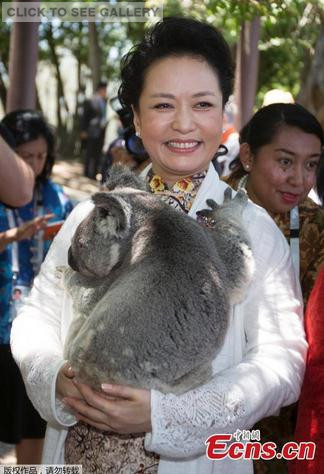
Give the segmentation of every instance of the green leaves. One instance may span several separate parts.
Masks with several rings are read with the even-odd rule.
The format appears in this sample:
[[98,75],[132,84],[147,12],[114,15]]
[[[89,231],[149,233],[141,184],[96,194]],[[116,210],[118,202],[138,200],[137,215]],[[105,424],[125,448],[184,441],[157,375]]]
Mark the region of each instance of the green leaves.
[[[259,44],[260,60],[257,105],[261,105],[264,93],[271,88],[282,88],[288,90],[296,97],[299,91],[302,73],[311,63],[320,29],[324,24],[324,15],[323,0],[161,0],[147,0],[145,4],[152,6],[162,2],[165,16],[175,15],[189,16],[206,21],[221,29],[235,54],[242,23],[246,20],[251,20],[256,16],[261,16],[261,36]],[[122,55],[129,50],[132,45],[141,39],[148,25],[141,23],[119,23],[96,23],[102,59],[102,77],[118,81],[119,73],[119,61]],[[69,50],[80,65],[80,89],[84,90],[86,82],[91,74],[88,64],[89,58],[88,23],[62,23],[52,24],[51,38],[54,43],[58,58],[62,58]],[[9,44],[11,25],[0,22],[0,74],[5,84],[9,83],[7,79]],[[42,24],[39,31],[39,59],[52,65],[53,57],[48,41],[48,25]]]

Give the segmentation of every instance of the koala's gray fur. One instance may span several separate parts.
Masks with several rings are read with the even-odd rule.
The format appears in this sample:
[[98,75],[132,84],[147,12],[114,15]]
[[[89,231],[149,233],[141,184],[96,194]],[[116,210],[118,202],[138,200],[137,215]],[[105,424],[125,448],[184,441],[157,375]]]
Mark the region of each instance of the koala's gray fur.
[[107,191],[93,195],[94,208],[78,227],[73,237],[69,253],[69,268],[64,273],[64,285],[73,298],[74,318],[65,343],[65,355],[80,379],[96,388],[103,382],[115,382],[143,388],[152,388],[167,392],[181,393],[205,381],[211,374],[212,361],[222,345],[228,324],[230,307],[241,298],[250,282],[253,271],[253,259],[248,236],[241,223],[241,215],[248,198],[243,190],[232,200],[226,195],[223,206],[218,206],[212,199],[206,202],[212,208],[199,213],[213,219],[214,228],[205,228],[189,217],[165,204],[159,196],[144,191],[145,185],[127,169],[117,166],[112,169]]

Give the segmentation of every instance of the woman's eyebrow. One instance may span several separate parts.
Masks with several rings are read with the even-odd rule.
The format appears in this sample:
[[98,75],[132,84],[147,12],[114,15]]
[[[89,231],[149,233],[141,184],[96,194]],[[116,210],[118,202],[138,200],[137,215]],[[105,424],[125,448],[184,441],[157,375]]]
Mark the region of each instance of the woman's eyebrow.
[[[286,153],[294,156],[295,155],[297,154],[293,151],[283,148],[276,148],[275,151],[285,152]],[[308,156],[312,157],[320,157],[321,155],[321,153],[319,152],[317,153],[313,153]]]
[[203,92],[199,92],[192,95],[192,97],[199,97],[209,95],[215,96],[215,93],[211,91],[201,91]]
[[163,92],[159,93],[155,93],[150,95],[151,98],[164,98],[175,99],[175,96],[171,94],[167,93],[162,93]]
[[[165,98],[174,99],[176,98],[173,94],[167,93],[159,92],[150,95],[151,98]],[[195,98],[210,95],[215,96],[215,93],[211,91],[202,91],[194,94],[191,96]]]
[[291,155],[295,155],[295,152],[292,151],[284,148],[276,148],[275,151],[284,152]]

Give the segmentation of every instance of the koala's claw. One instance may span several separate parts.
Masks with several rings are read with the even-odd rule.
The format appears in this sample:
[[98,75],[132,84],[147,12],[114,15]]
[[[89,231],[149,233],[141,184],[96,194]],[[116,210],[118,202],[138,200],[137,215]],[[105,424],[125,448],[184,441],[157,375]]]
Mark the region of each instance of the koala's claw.
[[213,211],[209,209],[202,209],[204,210],[200,210],[196,212],[196,215],[201,217],[208,218],[212,218],[213,216]]
[[232,199],[232,189],[229,187],[227,187],[224,193],[224,203],[228,201],[231,201]]
[[219,206],[213,199],[208,199],[207,198],[206,203],[212,210],[216,210]]
[[239,189],[235,195],[233,199],[232,196],[232,190],[231,188],[227,188],[224,193],[224,204],[226,203],[227,205],[231,201],[237,204],[245,205],[248,200],[248,196],[246,190],[242,188]]
[[208,206],[212,209],[203,209],[196,212],[196,215],[202,217],[210,219],[213,218],[214,214],[214,213],[220,206],[212,199],[207,199],[206,202],[207,206]]
[[241,188],[240,188],[237,193],[235,197],[236,198],[238,198],[242,200],[247,201],[248,199],[247,191],[245,189]]

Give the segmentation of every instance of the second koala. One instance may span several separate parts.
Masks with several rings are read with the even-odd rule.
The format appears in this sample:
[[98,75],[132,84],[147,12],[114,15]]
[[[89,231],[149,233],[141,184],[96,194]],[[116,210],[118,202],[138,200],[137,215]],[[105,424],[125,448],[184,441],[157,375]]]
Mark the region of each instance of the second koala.
[[64,273],[64,285],[73,298],[74,317],[65,344],[65,355],[78,375],[78,379],[98,389],[103,382],[121,383],[136,387],[157,389],[164,392],[182,393],[211,377],[212,361],[222,345],[228,324],[231,306],[241,299],[252,278],[254,263],[248,236],[241,223],[241,215],[248,198],[243,190],[232,200],[227,196],[223,205],[219,206],[213,201],[206,201],[211,208],[200,213],[213,219],[213,228],[205,228],[186,215],[168,206],[158,196],[145,191],[145,183],[124,168],[116,167],[112,170],[108,192],[100,192],[93,196],[94,208],[77,228],[69,250],[69,268]]

